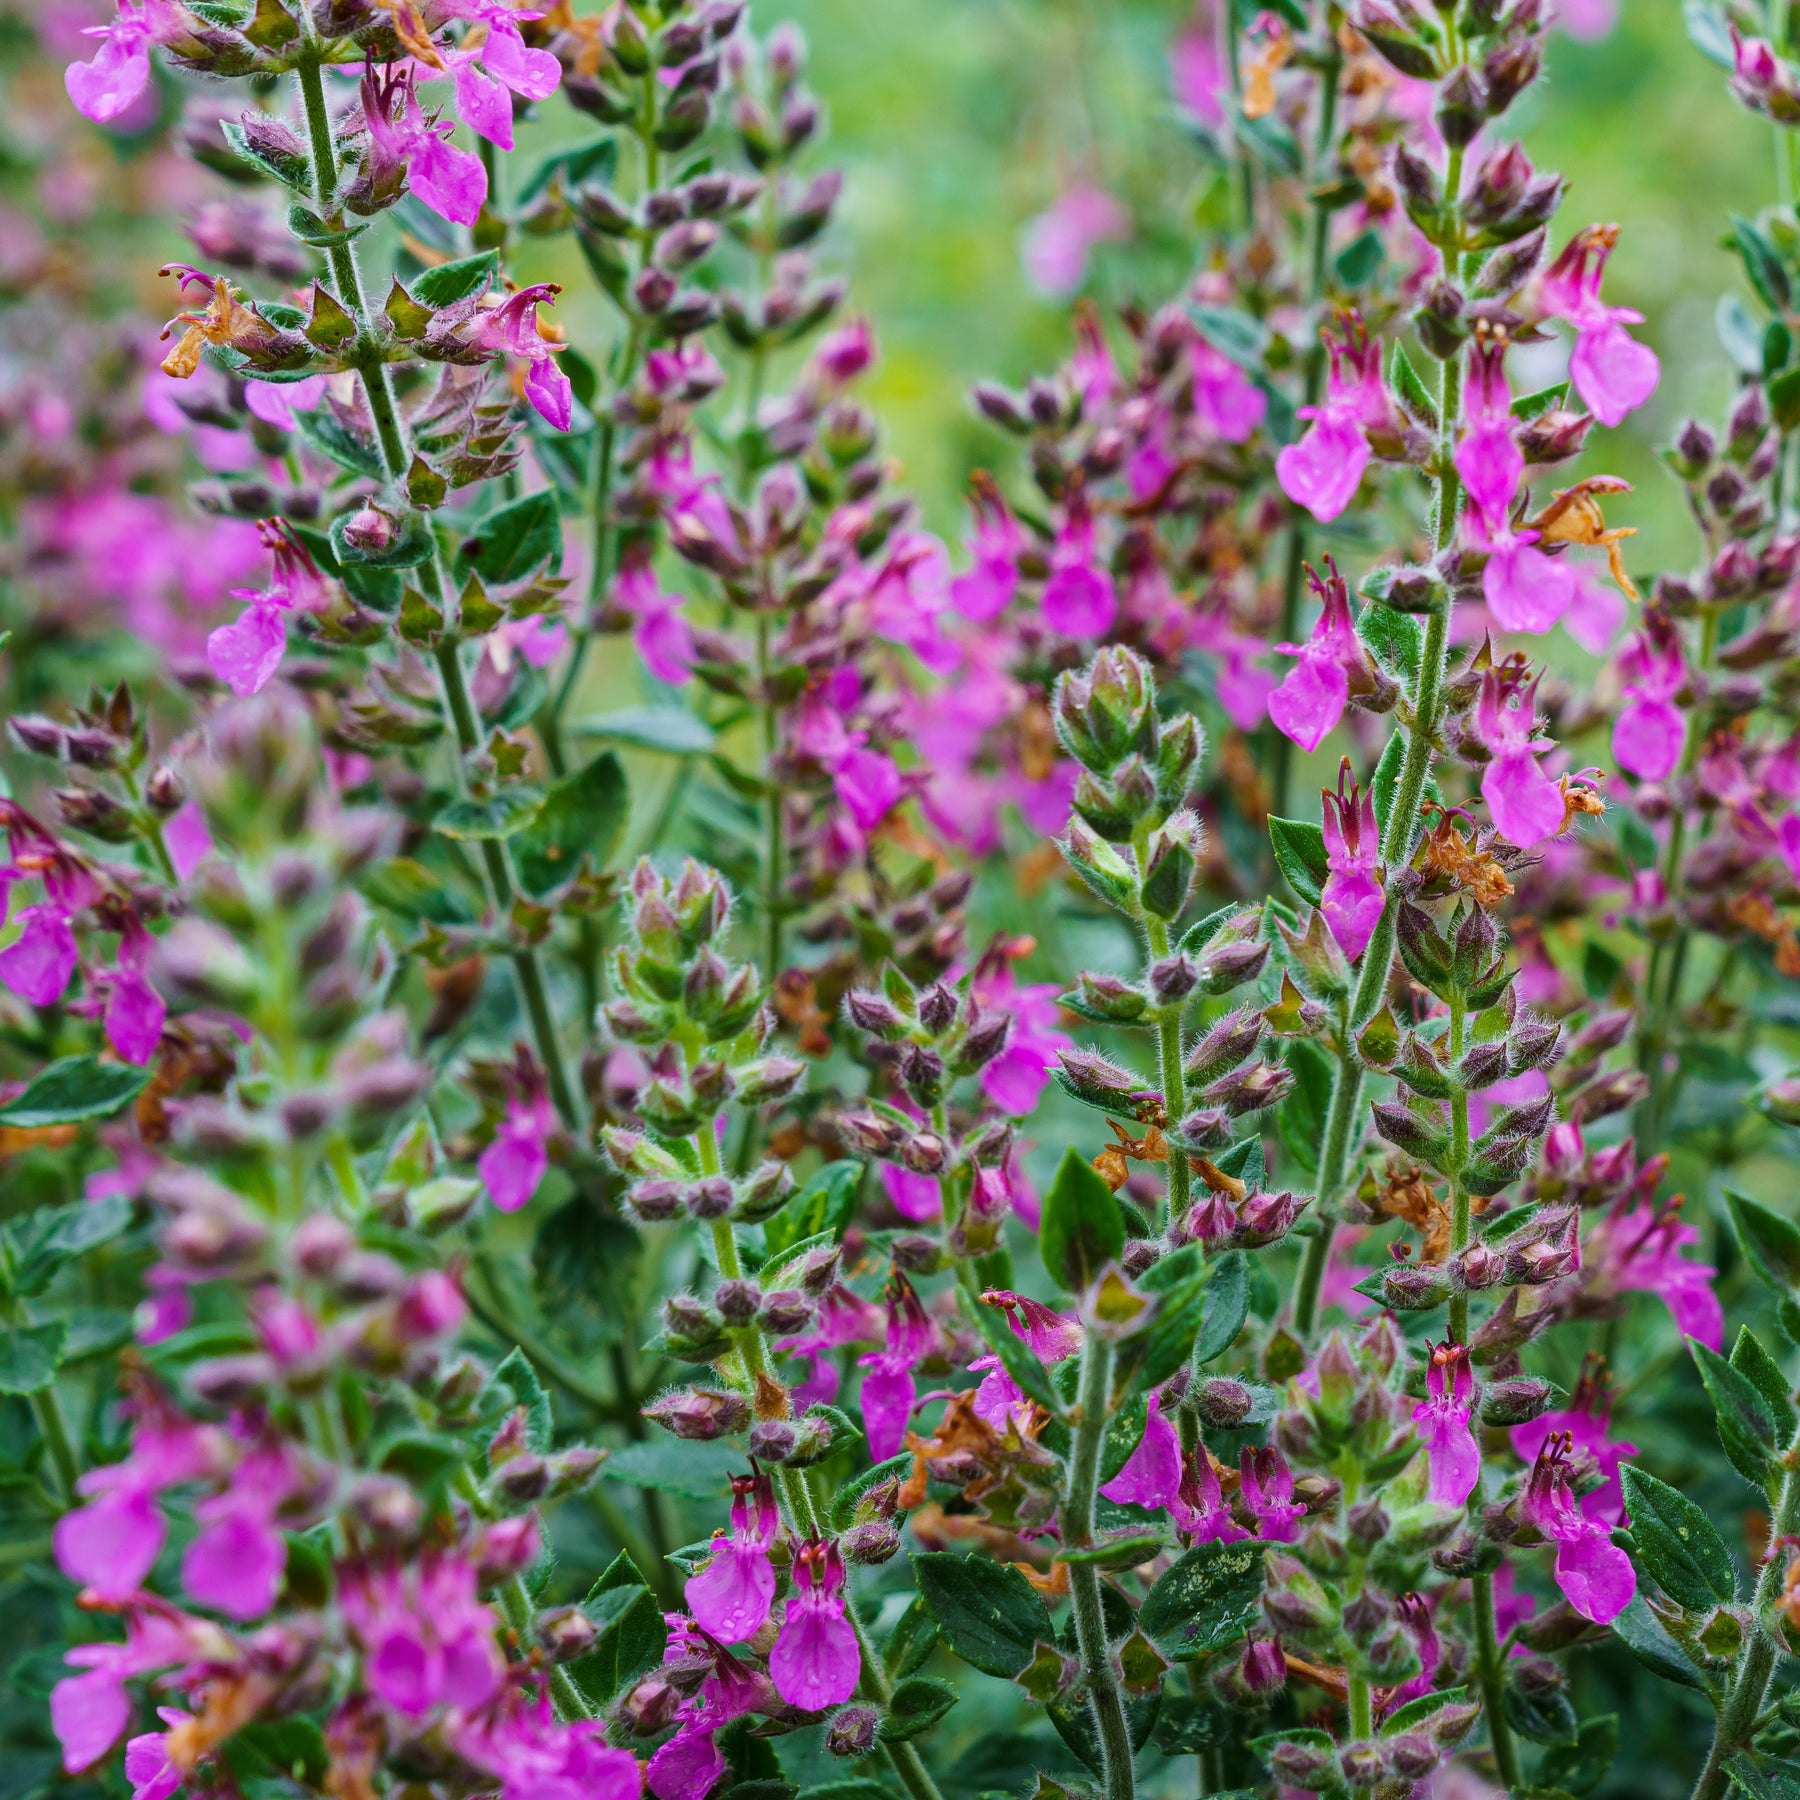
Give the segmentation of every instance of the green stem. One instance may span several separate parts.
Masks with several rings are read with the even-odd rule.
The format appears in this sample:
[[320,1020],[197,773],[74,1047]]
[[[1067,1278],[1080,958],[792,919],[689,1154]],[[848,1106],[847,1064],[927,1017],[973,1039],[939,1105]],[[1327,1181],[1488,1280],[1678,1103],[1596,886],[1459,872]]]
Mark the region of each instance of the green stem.
[[1316,1324],[1319,1295],[1329,1259],[1338,1200],[1349,1161],[1355,1121],[1360,1117],[1362,1069],[1348,1048],[1340,1054],[1329,1099],[1317,1186],[1318,1228],[1307,1241],[1296,1283],[1294,1306],[1294,1329],[1303,1341],[1311,1335]]
[[1781,1592],[1787,1567],[1782,1545],[1800,1531],[1800,1436],[1798,1432],[1781,1460],[1785,1471],[1770,1533],[1768,1551],[1753,1594],[1751,1634],[1716,1721],[1714,1738],[1705,1764],[1693,1790],[1692,1800],[1723,1800],[1730,1782],[1726,1763],[1748,1746],[1777,1657],[1777,1645],[1764,1616]]
[[[1451,1098],[1452,1145],[1450,1158],[1452,1215],[1450,1252],[1453,1258],[1467,1248],[1471,1232],[1471,1198],[1463,1176],[1469,1157],[1470,1137],[1468,1092],[1456,1079]],[[1466,1010],[1461,992],[1451,995],[1446,1059],[1455,1065],[1464,1052]],[[1458,1291],[1449,1298],[1447,1335],[1450,1342],[1465,1342],[1468,1332],[1469,1298],[1466,1291]]]
[[764,781],[767,792],[767,810],[763,900],[764,976],[772,985],[780,975],[783,950],[782,888],[784,855],[784,794],[771,772],[779,738],[779,710],[769,691],[771,622],[767,612],[758,612],[756,628],[756,666],[764,759]]
[[1474,1671],[1481,1695],[1502,1788],[1510,1794],[1523,1785],[1517,1746],[1504,1707],[1503,1662],[1497,1637],[1492,1573],[1473,1576],[1471,1583],[1475,1618],[1475,1644]]
[[[1167,1131],[1172,1134],[1179,1123],[1184,1103],[1182,1007],[1179,1002],[1167,1007],[1158,1026],[1160,1074]],[[1171,1226],[1184,1217],[1189,1207],[1191,1171],[1187,1155],[1171,1137],[1168,1148],[1165,1226]],[[1147,923],[1149,946],[1153,959],[1167,958],[1170,949],[1169,928],[1163,920],[1152,917]]]
[[[1131,1800],[1135,1792],[1133,1757],[1121,1690],[1106,1635],[1098,1569],[1091,1563],[1068,1563],[1077,1646],[1101,1750],[1103,1789],[1108,1800]],[[1112,1359],[1111,1345],[1090,1331],[1083,1353],[1079,1401],[1081,1417],[1075,1427],[1061,1521],[1064,1545],[1075,1548],[1092,1545],[1101,1448],[1107,1423]]]
[[59,1390],[53,1385],[31,1396],[31,1409],[55,1472],[60,1492],[59,1497],[67,1507],[76,1504],[80,1467],[73,1445]]

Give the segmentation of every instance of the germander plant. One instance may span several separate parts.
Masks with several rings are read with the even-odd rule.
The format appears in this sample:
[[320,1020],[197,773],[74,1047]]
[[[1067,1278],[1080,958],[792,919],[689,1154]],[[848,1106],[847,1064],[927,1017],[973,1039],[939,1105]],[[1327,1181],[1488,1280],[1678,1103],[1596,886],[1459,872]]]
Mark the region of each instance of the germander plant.
[[[821,121],[796,32],[757,39],[735,0],[608,7],[128,2],[65,85],[89,120],[120,120],[164,79],[190,93],[182,141],[266,206],[195,223],[207,267],[174,262],[153,402],[201,429],[220,476],[193,486],[220,559],[261,559],[232,609],[168,628],[168,667],[64,696],[33,675],[10,722],[0,1257],[8,1570],[26,1650],[4,1713],[20,1793],[581,1797],[1036,1793],[1580,1794],[1654,1780],[1778,1797],[1800,1780],[1788,1662],[1799,1510],[1800,1231],[1786,1202],[1794,887],[1791,447],[1800,230],[1787,203],[1732,227],[1756,299],[1721,315],[1742,378],[1722,427],[1682,426],[1666,456],[1700,532],[1695,570],[1634,578],[1607,435],[1653,395],[1660,367],[1605,275],[1620,227],[1576,221],[1509,131],[1552,22],[1537,0],[1224,7],[1182,62],[1196,156],[1225,202],[1182,291],[1160,306],[1078,307],[1063,370],[974,400],[998,435],[962,569],[902,491],[858,387],[875,340],[813,258],[840,186],[800,165]],[[1786,24],[1691,7],[1693,34],[1782,132],[1800,115]],[[591,276],[600,336],[571,342],[557,283],[516,278],[558,244]],[[166,469],[123,454],[65,499],[142,478],[131,519],[172,520]],[[1086,252],[1046,234],[1116,230],[1093,191],[1034,235],[1039,264]],[[600,128],[541,155],[516,148],[536,113],[570,106]],[[592,712],[628,640],[654,703]],[[1515,395],[1523,353],[1560,338],[1568,378]],[[1560,622],[1606,669],[1583,691],[1548,635]]]

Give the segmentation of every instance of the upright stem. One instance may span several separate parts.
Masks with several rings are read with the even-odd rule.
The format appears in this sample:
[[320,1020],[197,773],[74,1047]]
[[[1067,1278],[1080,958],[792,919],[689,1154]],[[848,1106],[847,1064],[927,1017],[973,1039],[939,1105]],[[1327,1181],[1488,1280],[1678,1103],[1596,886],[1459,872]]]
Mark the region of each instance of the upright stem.
[[[1354,1029],[1375,1012],[1391,972],[1394,908],[1392,891],[1363,958],[1355,994],[1340,1037],[1340,1050],[1327,1113],[1326,1141],[1321,1156],[1316,1206],[1321,1228],[1308,1243],[1297,1280],[1294,1312],[1296,1329],[1304,1338],[1314,1328],[1319,1288],[1329,1257],[1338,1201],[1348,1167],[1352,1121],[1360,1115],[1362,1068],[1355,1046]],[[1447,604],[1427,617],[1418,680],[1401,768],[1383,830],[1380,853],[1387,868],[1396,869],[1411,858],[1442,716],[1449,640],[1450,608]],[[1462,370],[1459,355],[1443,363],[1439,397],[1439,437],[1434,473],[1436,485],[1432,520],[1434,547],[1441,552],[1454,541],[1461,497],[1461,486],[1452,461],[1461,407]],[[1445,189],[1453,197],[1460,192],[1462,150],[1451,151]]]
[[1729,1784],[1728,1760],[1749,1745],[1777,1655],[1777,1644],[1766,1623],[1766,1611],[1780,1595],[1785,1575],[1785,1558],[1781,1547],[1800,1530],[1800,1436],[1798,1432],[1783,1457],[1785,1471],[1769,1538],[1769,1545],[1754,1593],[1750,1638],[1742,1652],[1742,1660],[1717,1716],[1714,1739],[1705,1765],[1693,1789],[1692,1800],[1723,1800]]
[[[1471,1200],[1463,1175],[1469,1156],[1470,1137],[1468,1092],[1455,1077],[1451,1100],[1452,1143],[1450,1156],[1452,1217],[1450,1250],[1453,1258],[1467,1248],[1471,1232]],[[1466,1019],[1465,1004],[1459,991],[1449,999],[1450,1016],[1447,1043],[1447,1060],[1454,1065],[1463,1056]],[[1460,1343],[1467,1339],[1469,1304],[1467,1291],[1458,1290],[1448,1301],[1448,1339]]]
[[[1180,1002],[1170,1005],[1158,1027],[1160,1077],[1167,1127],[1170,1133],[1179,1122],[1184,1103],[1183,1044]],[[1170,1136],[1168,1151],[1165,1226],[1172,1226],[1184,1217],[1189,1205],[1191,1173],[1187,1155]],[[1169,955],[1170,943],[1168,925],[1155,917],[1146,922],[1151,957],[1161,959]]]
[[[1107,1800],[1132,1800],[1135,1790],[1133,1756],[1118,1675],[1113,1665],[1104,1622],[1099,1572],[1092,1563],[1073,1563],[1068,1566],[1078,1651],[1101,1750],[1103,1785]],[[1107,1423],[1112,1354],[1110,1345],[1090,1331],[1084,1348],[1079,1399],[1081,1417],[1075,1428],[1062,1519],[1063,1541],[1069,1548],[1092,1545],[1101,1447]]]
[[58,1388],[53,1385],[30,1396],[32,1413],[55,1471],[62,1501],[70,1507],[76,1503],[80,1469]]
[[767,612],[758,612],[756,623],[756,662],[767,809],[763,892],[764,974],[771,984],[780,976],[783,951],[782,891],[784,856],[784,794],[771,772],[779,738],[779,711],[769,692],[771,620]]
[[1504,1709],[1503,1661],[1498,1644],[1492,1573],[1473,1576],[1471,1583],[1475,1618],[1475,1672],[1502,1788],[1509,1794],[1523,1785],[1517,1746]]

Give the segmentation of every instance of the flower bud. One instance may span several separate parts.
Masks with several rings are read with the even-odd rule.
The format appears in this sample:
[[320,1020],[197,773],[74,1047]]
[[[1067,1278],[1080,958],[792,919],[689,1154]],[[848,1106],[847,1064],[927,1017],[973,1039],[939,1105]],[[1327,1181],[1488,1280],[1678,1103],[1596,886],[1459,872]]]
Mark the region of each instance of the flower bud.
[[841,1708],[833,1717],[826,1736],[826,1747],[835,1757],[858,1758],[868,1755],[876,1744],[880,1717],[874,1709],[865,1705],[853,1704]]
[[846,1562],[866,1566],[878,1566],[891,1560],[899,1551],[901,1542],[898,1528],[889,1519],[872,1519],[852,1526],[838,1541]]
[[797,1430],[792,1422],[779,1419],[757,1420],[751,1427],[747,1446],[749,1455],[760,1463],[785,1464],[794,1454],[797,1442]]
[[1190,1393],[1202,1424],[1217,1429],[1232,1429],[1242,1424],[1249,1416],[1253,1406],[1253,1397],[1248,1387],[1234,1378],[1226,1376],[1213,1376],[1202,1380],[1193,1387]]
[[588,1653],[593,1648],[598,1636],[598,1629],[577,1606],[566,1606],[541,1614],[535,1624],[539,1642],[553,1663],[573,1661]]
[[733,1434],[742,1429],[750,1415],[750,1402],[745,1396],[734,1391],[697,1384],[691,1387],[674,1389],[642,1409],[642,1414],[681,1439],[705,1441]]

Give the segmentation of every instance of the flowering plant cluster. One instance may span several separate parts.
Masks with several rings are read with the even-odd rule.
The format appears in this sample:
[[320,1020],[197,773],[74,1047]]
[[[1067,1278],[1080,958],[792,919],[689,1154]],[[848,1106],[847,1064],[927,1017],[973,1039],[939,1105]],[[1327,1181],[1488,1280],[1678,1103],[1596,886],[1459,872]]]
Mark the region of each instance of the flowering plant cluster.
[[[1800,913],[1800,535],[1789,471],[1800,414],[1800,53],[1786,9],[1694,1],[1690,33],[1777,134],[1786,200],[1731,227],[1750,295],[1719,314],[1738,379],[1719,422],[1678,425],[1663,457],[1696,527],[1691,568],[1632,572],[1633,490],[1606,463],[1663,372],[1609,265],[1622,227],[1577,216],[1514,134],[1558,21],[1546,0],[1290,0],[1202,7],[1171,59],[1191,151],[1221,202],[1162,303],[1074,304],[1061,368],[972,396],[990,454],[954,549],[903,485],[869,396],[877,341],[828,263],[841,177],[808,164],[822,127],[802,36],[731,1],[120,0],[62,72],[73,111],[202,185],[159,337],[126,317],[55,329],[68,278],[23,210],[6,213],[1,469],[20,553],[7,567],[8,780],[0,797],[0,1574],[20,1637],[0,1715],[5,1793],[203,1800],[843,1800],[1295,1793],[1380,1800],[1666,1791],[1800,1793],[1800,1230],[1789,1195]],[[1028,231],[1031,278],[1066,292],[1131,215],[1082,180]],[[1613,11],[1590,2],[1559,23],[1603,38]]]

